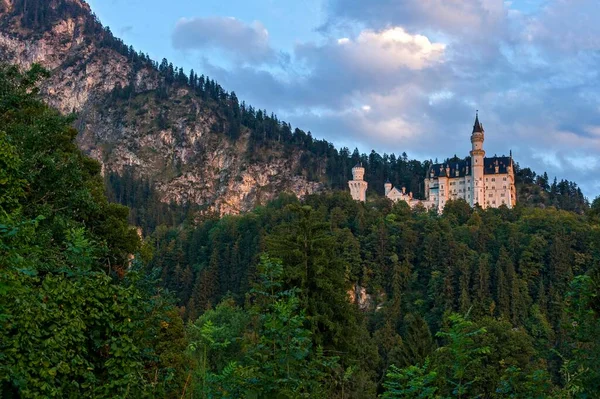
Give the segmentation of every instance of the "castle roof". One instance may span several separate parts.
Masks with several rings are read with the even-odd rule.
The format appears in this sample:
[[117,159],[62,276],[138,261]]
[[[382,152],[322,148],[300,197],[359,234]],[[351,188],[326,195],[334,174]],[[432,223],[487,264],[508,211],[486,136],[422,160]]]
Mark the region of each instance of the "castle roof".
[[507,169],[511,164],[511,158],[505,156],[499,157],[495,156],[488,158],[484,158],[484,174],[488,175],[489,174],[495,174],[495,166],[498,165],[499,169],[498,174],[504,174],[508,173]]
[[480,132],[482,132],[483,134],[484,130],[483,127],[478,118],[478,111],[476,114],[476,117],[473,129],[473,133]]
[[[471,174],[471,159],[472,158],[468,157],[463,160],[453,161],[449,161],[445,163],[441,164],[434,164],[431,166],[427,177],[431,177],[431,172],[433,172],[433,177],[463,177]],[[447,175],[447,168],[449,168],[449,172]],[[458,169],[458,176],[455,174]]]
[[[471,161],[471,157],[467,157],[465,160],[449,161],[445,163],[431,165],[427,175],[427,177],[432,177],[436,178],[441,177],[448,177],[452,178],[469,176],[472,175]],[[499,157],[495,156],[493,157],[488,157],[484,158],[484,174],[489,175],[496,174],[495,168],[498,164],[498,174],[504,174],[508,173],[507,167],[511,165],[511,158],[505,156]],[[449,168],[448,174],[446,168]],[[456,172],[458,169],[458,176]],[[433,177],[431,173],[431,172],[433,172]]]

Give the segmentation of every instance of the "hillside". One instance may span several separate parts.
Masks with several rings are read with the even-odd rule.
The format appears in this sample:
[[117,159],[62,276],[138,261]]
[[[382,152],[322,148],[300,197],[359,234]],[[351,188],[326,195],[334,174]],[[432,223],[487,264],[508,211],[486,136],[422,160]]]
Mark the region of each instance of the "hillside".
[[[280,120],[274,115],[239,101],[234,92],[229,93],[211,79],[192,71],[186,73],[164,59],[158,63],[114,37],[109,28],[103,27],[84,0],[1,0],[0,5],[0,60],[26,68],[38,62],[51,72],[51,77],[43,84],[42,93],[49,104],[65,113],[75,112],[79,146],[84,152],[100,162],[113,199],[133,207],[134,223],[154,226],[163,221],[164,208],[176,206],[222,215],[244,212],[275,198],[280,192],[289,192],[299,196],[335,189],[346,189],[351,167],[359,161],[365,165],[370,194],[382,194],[384,182],[388,179],[421,197],[422,180],[429,163],[411,160],[404,154],[397,156],[372,152],[368,155],[344,148],[339,150],[327,141],[314,139],[311,135]],[[575,183],[561,182],[566,189],[552,191],[549,185],[540,185],[534,172],[528,171],[519,181],[519,200],[537,207],[553,206],[582,213],[587,207],[586,201]],[[123,194],[125,189],[130,193],[144,193],[141,198]],[[145,221],[138,214],[142,205]]]
[[[201,87],[192,87],[188,78],[168,64],[157,66],[145,56],[126,46],[100,25],[85,2],[77,0],[30,1],[9,0],[4,2],[0,17],[0,52],[2,60],[27,68],[33,63],[39,63],[51,72],[51,78],[43,85],[43,92],[49,104],[65,113],[76,112],[79,116],[75,126],[79,129],[78,143],[83,150],[102,163],[103,172],[122,173],[125,168],[133,167],[137,176],[153,180],[164,202],[191,202],[220,213],[235,213],[250,209],[259,201],[268,200],[279,191],[290,191],[300,196],[321,190],[323,185],[296,174],[301,153],[283,155],[276,150],[269,154],[270,161],[249,158],[250,131],[240,126],[234,140],[225,136],[224,130],[230,131],[227,118],[228,111],[239,113],[239,105],[214,82],[202,80]],[[228,110],[222,104],[229,104]]]

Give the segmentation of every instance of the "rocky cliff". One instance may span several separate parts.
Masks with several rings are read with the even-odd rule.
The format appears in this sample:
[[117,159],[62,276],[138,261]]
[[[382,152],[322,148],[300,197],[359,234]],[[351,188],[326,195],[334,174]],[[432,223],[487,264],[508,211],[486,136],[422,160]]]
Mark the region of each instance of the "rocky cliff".
[[121,173],[126,168],[132,167],[135,174],[153,182],[163,202],[194,203],[209,211],[225,214],[233,214],[245,211],[284,192],[292,192],[299,196],[324,190],[324,186],[298,173],[302,152],[286,153],[275,145],[259,158],[250,151],[251,129],[240,126],[239,134],[232,138],[223,133],[228,123],[221,105],[199,94],[183,82],[169,82],[154,62],[128,48],[98,22],[87,4],[81,0],[0,0],[0,60],[27,68],[37,62],[51,72],[51,78],[43,84],[42,92],[47,102],[64,113],[77,112],[78,141],[82,150],[101,162],[104,173]]

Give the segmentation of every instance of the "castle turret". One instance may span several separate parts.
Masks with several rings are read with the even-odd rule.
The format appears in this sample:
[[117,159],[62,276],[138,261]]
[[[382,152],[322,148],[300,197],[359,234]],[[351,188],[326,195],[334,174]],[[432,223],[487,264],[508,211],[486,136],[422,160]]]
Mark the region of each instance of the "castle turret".
[[471,138],[472,150],[470,153],[471,157],[471,164],[473,181],[471,186],[472,194],[473,192],[471,205],[479,204],[484,209],[486,205],[485,200],[485,185],[483,180],[484,176],[484,165],[485,151],[483,150],[484,136],[484,129],[478,118],[478,114],[477,112]]
[[385,193],[386,197],[390,192],[392,189],[392,185],[390,181],[388,179],[384,185]]
[[511,208],[516,206],[516,190],[514,172],[514,167],[512,150],[510,150],[509,163],[507,169],[508,179],[510,186],[509,198],[508,207]]
[[361,164],[357,164],[352,170],[353,180],[349,181],[349,186],[351,195],[354,200],[359,201],[366,202],[366,191],[369,184],[364,180],[364,176],[365,170]]

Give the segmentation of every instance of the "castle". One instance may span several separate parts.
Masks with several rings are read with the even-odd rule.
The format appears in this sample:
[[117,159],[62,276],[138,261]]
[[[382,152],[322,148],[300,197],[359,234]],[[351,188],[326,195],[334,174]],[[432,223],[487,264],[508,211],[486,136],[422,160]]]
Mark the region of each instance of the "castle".
[[[405,201],[412,207],[421,204],[426,208],[433,208],[441,212],[448,200],[464,199],[471,207],[477,204],[483,208],[491,207],[496,208],[504,205],[512,209],[516,204],[516,193],[512,153],[508,156],[486,158],[483,146],[485,136],[483,126],[480,122],[477,113],[471,137],[472,149],[469,156],[464,160],[431,165],[424,179],[425,200],[420,200],[415,198],[403,188],[399,190],[393,187],[389,181],[385,183],[385,196],[393,201]],[[359,164],[352,169],[353,179],[349,183],[350,191],[353,198],[358,201],[365,201],[368,184],[364,179],[365,169]]]

